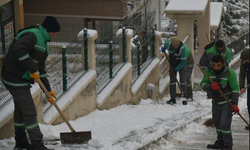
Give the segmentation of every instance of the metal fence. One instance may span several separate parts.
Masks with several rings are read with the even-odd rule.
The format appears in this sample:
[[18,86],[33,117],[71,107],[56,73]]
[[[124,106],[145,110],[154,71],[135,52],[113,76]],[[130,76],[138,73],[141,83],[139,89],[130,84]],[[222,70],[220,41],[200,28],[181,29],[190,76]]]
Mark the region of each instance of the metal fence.
[[[99,94],[107,85],[114,77],[122,67],[127,61],[126,50],[127,52],[126,43],[126,37],[127,31],[124,27],[122,30],[122,36],[119,40],[119,38],[115,38],[108,43],[106,44],[96,44],[95,48],[97,53],[96,56],[96,68],[97,76],[96,80],[97,88],[97,93]],[[118,44],[122,43],[120,46]]]
[[231,51],[234,50],[234,55],[235,55],[245,48],[245,46],[249,45],[249,32],[248,32],[244,34],[235,41],[232,42],[227,45],[227,46]]
[[[50,54],[46,62],[46,66],[49,66],[46,70],[47,74],[47,77],[51,86],[51,88],[56,94],[58,98],[63,95],[63,93],[67,91],[81,76],[85,74],[88,69],[88,67],[86,62],[88,62],[88,56],[86,52],[87,50],[87,45],[84,44],[84,55],[82,55],[82,48],[81,44],[82,42],[86,43],[88,39],[86,34],[83,40],[84,41],[79,41],[76,39],[69,43],[64,45],[65,46],[60,46],[61,48],[61,54]],[[44,94],[43,93],[44,114],[51,107],[50,103],[47,100]],[[55,46],[57,42],[55,42],[53,46]]]
[[143,38],[135,39],[134,40],[136,47],[137,48],[132,48],[131,56],[132,58],[132,83],[134,83],[137,79],[147,67],[153,60],[155,57],[155,30],[151,28],[151,32],[147,33]]

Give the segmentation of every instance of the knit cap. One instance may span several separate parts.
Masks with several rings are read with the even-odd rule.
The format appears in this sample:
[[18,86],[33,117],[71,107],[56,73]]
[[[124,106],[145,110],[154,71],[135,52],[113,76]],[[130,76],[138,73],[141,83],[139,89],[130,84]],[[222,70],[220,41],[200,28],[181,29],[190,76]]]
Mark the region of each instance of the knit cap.
[[248,60],[250,56],[249,55],[249,48],[245,48],[242,52],[240,58],[243,60]]
[[43,22],[42,27],[46,29],[48,33],[49,32],[59,32],[61,28],[59,23],[55,17],[51,16],[46,16],[45,20]]
[[172,45],[179,45],[180,44],[180,40],[176,37],[173,37],[171,41],[172,41]]
[[215,44],[215,46],[219,48],[223,48],[225,45],[225,44],[222,40],[218,40]]

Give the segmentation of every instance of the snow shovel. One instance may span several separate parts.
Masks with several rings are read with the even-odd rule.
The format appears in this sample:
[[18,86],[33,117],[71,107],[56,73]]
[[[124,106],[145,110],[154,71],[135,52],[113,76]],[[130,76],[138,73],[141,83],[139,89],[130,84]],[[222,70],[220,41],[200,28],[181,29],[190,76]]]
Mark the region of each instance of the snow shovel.
[[[80,132],[76,132],[66,118],[63,113],[55,102],[53,104],[61,116],[68,126],[70,128],[71,132],[60,133],[60,137],[62,145],[63,144],[78,144],[87,143],[91,138],[91,131]],[[47,97],[52,98],[52,97],[44,85],[39,78],[37,81],[38,83],[45,93]]]
[[[233,106],[233,105],[223,93],[220,89],[218,90],[220,93],[227,101],[231,106],[232,108]],[[197,64],[198,66],[201,70],[207,77],[210,81],[212,83],[213,83],[212,79],[209,77],[207,73],[203,70],[199,64]],[[249,124],[239,112],[238,114],[249,127]]]
[[[213,118],[210,118],[206,120],[203,124],[204,125],[207,127],[211,126],[214,127],[214,123]],[[249,83],[244,89],[247,89],[250,85]],[[240,93],[239,96],[241,95]]]
[[[178,81],[174,70],[170,62],[170,60],[169,60],[167,55],[166,52],[164,52],[165,56],[168,61],[172,72],[175,77],[177,84],[181,92],[182,97],[184,95],[179,82]],[[182,101],[183,106],[184,105],[187,105],[187,101]]]

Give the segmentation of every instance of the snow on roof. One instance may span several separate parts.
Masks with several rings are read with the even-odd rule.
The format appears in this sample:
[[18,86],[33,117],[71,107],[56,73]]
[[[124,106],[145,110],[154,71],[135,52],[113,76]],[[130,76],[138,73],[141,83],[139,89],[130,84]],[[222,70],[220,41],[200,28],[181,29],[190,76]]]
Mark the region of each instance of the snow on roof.
[[187,11],[194,12],[203,12],[205,9],[207,5],[208,1],[209,0],[170,0],[170,2],[169,3],[165,9],[165,11],[173,11],[187,13]]
[[219,27],[220,23],[221,17],[224,13],[223,3],[221,2],[211,2],[210,5],[210,30],[215,30]]

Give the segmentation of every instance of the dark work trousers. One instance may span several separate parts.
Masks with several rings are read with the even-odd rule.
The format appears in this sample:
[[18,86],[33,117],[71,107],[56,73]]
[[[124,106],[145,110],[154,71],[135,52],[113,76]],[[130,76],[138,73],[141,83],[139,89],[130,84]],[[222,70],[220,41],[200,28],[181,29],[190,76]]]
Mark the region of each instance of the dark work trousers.
[[231,107],[229,103],[227,103],[223,105],[218,105],[212,104],[212,113],[214,124],[216,128],[217,136],[217,141],[224,144],[224,146],[233,146],[233,143],[231,130],[232,116],[233,116],[232,113]]
[[39,147],[43,145],[43,135],[40,130],[37,120],[36,116],[37,116],[36,108],[31,95],[30,90],[31,89],[13,89],[7,88],[10,92],[13,97],[14,101],[14,119],[15,135],[16,145],[22,145],[28,141],[27,138],[25,130],[27,130],[31,143],[31,147],[34,148]]
[[194,64],[194,60],[192,54],[190,54],[187,60],[186,67],[187,68],[186,77],[187,94],[192,97],[193,93],[192,90],[191,77],[193,70]]
[[[184,65],[184,67],[179,70],[180,82],[178,81],[180,84],[183,94],[186,94],[187,93],[186,80],[186,71],[187,73],[186,65]],[[171,66],[169,71],[170,77],[170,93],[171,99],[175,99],[176,93],[176,86],[177,82],[175,76],[173,75],[173,71],[171,70]],[[175,69],[174,67],[173,69]]]

